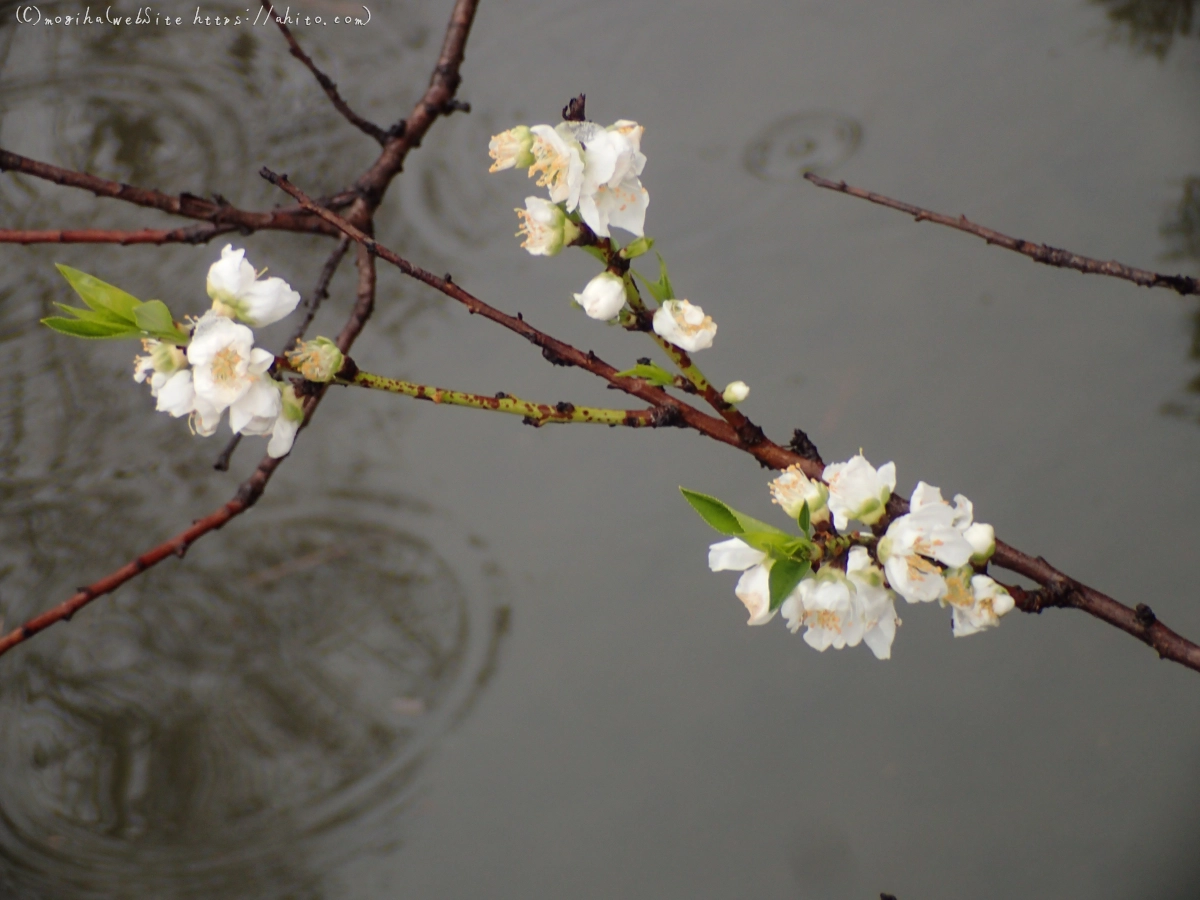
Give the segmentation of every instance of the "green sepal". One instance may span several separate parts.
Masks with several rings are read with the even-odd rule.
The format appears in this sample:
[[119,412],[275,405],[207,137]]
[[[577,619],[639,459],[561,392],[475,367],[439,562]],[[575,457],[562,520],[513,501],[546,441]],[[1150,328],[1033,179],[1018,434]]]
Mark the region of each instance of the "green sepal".
[[88,307],[98,312],[106,311],[123,320],[134,323],[134,311],[139,304],[138,300],[126,292],[77,269],[61,264],[55,266]]
[[656,386],[670,386],[674,384],[674,376],[654,363],[646,364],[640,363],[629,369],[616,373],[616,377],[635,377],[643,379]]
[[675,292],[668,275],[667,268],[662,256],[656,252],[659,261],[660,273],[659,280],[652,282],[639,272],[634,272],[645,284],[648,290],[660,303],[670,299],[676,299]]
[[721,501],[713,497],[689,490],[681,486],[680,489],[686,500],[704,520],[708,524],[720,533],[726,535],[741,535],[745,530],[739,522],[737,514]]
[[141,331],[134,326],[124,325],[108,322],[89,321],[81,318],[50,317],[41,319],[41,323],[58,332],[75,337],[94,339],[121,338],[137,337],[141,335]]
[[654,243],[654,239],[646,236],[643,236],[636,239],[618,252],[622,259],[631,260],[644,254],[652,248]]
[[134,311],[135,320],[141,330],[166,342],[182,346],[186,346],[189,340],[188,335],[178,328],[168,307],[161,300],[152,300],[139,304]]
[[777,559],[772,566],[769,575],[769,609],[774,613],[797,585],[811,571],[811,562],[807,560],[801,561],[790,559]]
[[800,531],[807,537],[812,537],[811,512],[806,499],[803,503],[797,519]]

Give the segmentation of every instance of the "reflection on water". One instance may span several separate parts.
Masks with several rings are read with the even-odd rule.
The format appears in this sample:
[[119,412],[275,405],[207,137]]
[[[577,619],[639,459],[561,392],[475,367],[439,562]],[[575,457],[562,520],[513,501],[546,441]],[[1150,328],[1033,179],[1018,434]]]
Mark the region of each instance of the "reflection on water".
[[857,121],[844,115],[828,112],[794,114],[769,123],[747,146],[743,154],[744,167],[753,175],[766,181],[781,181],[802,178],[806,172],[826,172],[847,159],[856,151],[861,140],[861,126]]
[[1176,36],[1186,36],[1192,34],[1195,0],[1092,0],[1106,9],[1106,13],[1116,33],[1125,37],[1135,49],[1163,58],[1169,50]]
[[[395,504],[356,498],[323,498],[319,515],[270,507],[193,549],[188,562],[151,573],[81,615],[75,624],[51,631],[6,660],[0,687],[0,718],[19,725],[0,732],[0,883],[31,896],[106,897],[134,889],[139,896],[318,896],[322,874],[355,853],[397,842],[397,819],[430,744],[468,707],[494,669],[508,614],[484,609],[487,579],[473,584],[467,547],[434,546],[416,530],[397,529]],[[68,502],[25,512],[11,496],[5,516],[4,544],[54,539],[56,555],[77,560],[112,541],[103,524],[121,498],[99,498],[94,507]],[[46,568],[45,559],[30,551],[31,568]]]
[[[1191,177],[1185,181],[1180,199],[1171,217],[1162,226],[1161,233],[1167,239],[1169,248],[1164,256],[1165,260],[1200,262],[1200,177]],[[1193,403],[1172,401],[1162,405],[1162,411],[1169,415],[1194,418],[1200,423],[1200,414]],[[1191,341],[1189,358],[1200,362],[1200,305],[1191,314]],[[1200,373],[1185,386],[1190,394],[1200,394]]]

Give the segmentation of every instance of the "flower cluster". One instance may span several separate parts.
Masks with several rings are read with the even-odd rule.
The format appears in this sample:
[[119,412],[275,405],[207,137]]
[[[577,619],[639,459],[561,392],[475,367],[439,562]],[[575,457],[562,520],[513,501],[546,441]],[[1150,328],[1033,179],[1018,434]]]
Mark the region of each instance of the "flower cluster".
[[[763,625],[781,611],[791,632],[805,628],[804,641],[820,651],[865,643],[879,660],[889,658],[899,620],[893,606],[897,594],[910,604],[938,601],[952,610],[952,632],[957,638],[997,626],[1000,618],[1015,607],[1009,591],[981,571],[996,548],[993,526],[974,521],[973,505],[964,495],[955,495],[953,506],[944,500],[938,488],[919,481],[911,496],[909,512],[892,520],[881,539],[869,530],[850,531],[851,521],[873,526],[883,519],[897,479],[893,462],[876,469],[860,454],[845,462],[826,465],[820,481],[810,479],[794,465],[769,484],[774,503],[801,526],[804,536],[795,539],[732,510],[712,498],[702,499],[724,511],[714,515],[688,497],[705,518],[727,534],[743,533],[710,546],[708,561],[711,571],[733,570],[743,572],[734,591],[749,611],[749,625]],[[797,553],[803,560],[795,580],[778,589],[771,571],[780,565],[796,567]]]
[[[637,243],[620,251],[626,260],[646,251],[653,242],[643,234],[649,195],[639,179],[647,160],[640,148],[644,127],[630,120],[620,120],[607,127],[588,121],[568,121],[555,125],[519,125],[490,138],[491,172],[523,168],[548,192],[548,198],[527,196],[524,209],[516,209],[520,224],[517,236],[523,238],[521,246],[534,256],[553,256],[580,239],[585,224],[599,238],[611,238],[611,228],[620,228],[638,237]],[[688,353],[711,347],[718,327],[702,308],[668,294],[661,294],[650,288],[662,305],[653,313],[653,333]],[[628,293],[636,300],[629,274],[610,269],[593,278],[574,299],[589,317],[606,322],[616,318],[625,306]]]
[[642,236],[649,195],[639,180],[647,158],[639,149],[644,128],[631,120],[620,120],[607,128],[592,122],[569,121],[554,125],[517,126],[493,137],[490,142],[491,172],[512,168],[527,168],[530,177],[538,177],[537,185],[548,189],[549,201],[536,197],[527,197],[525,210],[516,210],[521,215],[525,249],[536,255],[554,255],[578,236],[579,228],[566,217],[577,211],[579,216],[598,237],[609,237],[611,226]]
[[194,322],[186,349],[153,338],[142,341],[146,356],[136,357],[134,379],[140,383],[149,380],[152,395],[157,399],[156,409],[177,417],[187,416],[194,432],[205,436],[213,434],[227,409],[233,433],[271,436],[267,453],[274,458],[288,454],[303,418],[302,406],[292,387],[273,379],[268,373],[275,355],[255,346],[252,328],[234,321],[234,317],[255,327],[270,324],[293,312],[301,296],[279,277],[263,279],[244,258],[245,250],[225,246],[221,259],[210,267],[206,285],[213,307]]

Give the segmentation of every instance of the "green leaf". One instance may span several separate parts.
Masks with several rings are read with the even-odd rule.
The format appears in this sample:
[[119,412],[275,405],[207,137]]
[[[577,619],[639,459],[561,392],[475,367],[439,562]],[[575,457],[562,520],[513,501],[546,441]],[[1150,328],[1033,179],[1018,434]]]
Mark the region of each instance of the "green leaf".
[[665,262],[660,254],[656,253],[659,261],[660,271],[659,280],[651,282],[644,275],[635,271],[636,275],[645,283],[647,289],[660,303],[667,300],[676,298],[673,286],[669,278]]
[[134,314],[137,325],[145,332],[171,343],[186,345],[188,341],[188,336],[178,328],[168,307],[161,300],[152,300],[139,304],[134,310]]
[[719,499],[680,487],[681,492],[689,503],[708,524],[720,533],[727,535],[741,535],[744,530],[739,522],[738,515]]
[[798,516],[798,523],[800,530],[804,533],[806,537],[811,537],[812,533],[811,520],[811,513],[807,501],[804,502]]
[[759,532],[773,535],[782,540],[794,540],[795,536],[787,533],[776,527],[735,510],[730,509],[745,532]]
[[131,327],[129,322],[104,310],[98,311],[73,307],[54,301],[54,306],[80,320],[102,324],[106,324],[118,326],[125,328]]
[[62,317],[50,317],[41,319],[41,323],[60,333],[82,338],[99,339],[136,337],[141,334],[140,330],[131,326]]
[[646,364],[640,363],[629,369],[615,374],[620,377],[634,377],[641,378],[656,386],[670,386],[674,384],[674,376],[654,363]]
[[608,264],[608,258],[605,251],[593,245],[586,245],[581,248],[607,266]]
[[654,238],[643,236],[636,239],[619,251],[619,255],[626,260],[631,260],[648,252],[652,247],[654,243]]
[[779,559],[774,562],[769,573],[769,594],[770,600],[769,607],[771,611],[775,611],[809,571],[812,563],[805,561],[801,562],[790,559]]
[[98,311],[107,310],[116,316],[129,322],[134,322],[134,311],[140,303],[135,297],[84,272],[62,264],[56,264],[56,267],[89,308]]

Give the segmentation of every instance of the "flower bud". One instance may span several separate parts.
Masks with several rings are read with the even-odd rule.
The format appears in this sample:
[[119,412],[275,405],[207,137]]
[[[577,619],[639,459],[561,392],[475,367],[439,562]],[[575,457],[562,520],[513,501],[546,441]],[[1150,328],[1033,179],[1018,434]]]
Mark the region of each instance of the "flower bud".
[[625,283],[621,277],[610,272],[605,271],[591,279],[582,292],[573,294],[575,300],[591,318],[606,321],[614,318],[624,305],[626,300]]
[[722,393],[722,397],[727,403],[734,404],[740,403],[746,399],[750,391],[749,387],[744,381],[738,380],[728,384]]
[[324,337],[319,337],[313,340],[302,342],[296,349],[285,354],[288,361],[304,378],[312,382],[325,383],[333,380],[344,364],[344,355],[333,341]]

